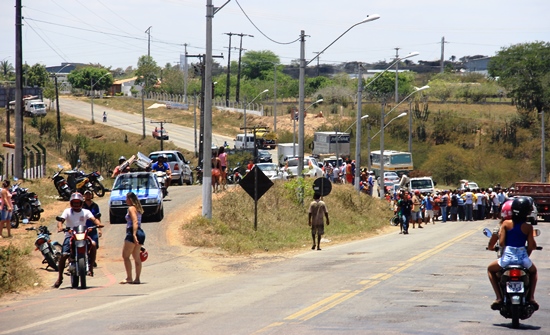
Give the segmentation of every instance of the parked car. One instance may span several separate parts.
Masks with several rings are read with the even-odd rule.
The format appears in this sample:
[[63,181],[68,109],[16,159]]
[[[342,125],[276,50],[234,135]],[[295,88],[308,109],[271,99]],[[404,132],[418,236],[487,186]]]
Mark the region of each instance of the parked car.
[[[303,164],[304,170],[304,176],[309,177],[322,177],[324,174],[323,170],[319,167],[316,159],[312,157],[306,157]],[[287,160],[287,164],[284,170],[289,176],[289,177],[294,176],[298,176],[298,158],[291,158]]]
[[167,163],[169,163],[172,175],[172,183],[177,183],[182,186],[184,182],[188,185],[193,185],[193,176],[191,168],[189,166],[190,162],[186,160],[181,152],[173,150],[168,150],[166,151],[157,151],[149,153],[149,158],[154,162],[158,161],[158,156],[162,154],[166,155],[167,159]]
[[287,178],[287,173],[278,167],[277,164],[273,163],[259,163],[255,165],[268,177],[272,180],[286,180]]
[[169,140],[169,137],[167,131],[163,128],[160,129],[156,128],[155,129],[152,133],[152,136],[157,139],[160,140]]
[[143,217],[151,217],[156,221],[161,221],[164,216],[164,212],[162,196],[162,191],[154,173],[150,172],[132,172],[121,174],[117,176],[110,194],[109,207],[109,220],[111,224],[116,223],[124,223],[128,207],[126,203],[126,194],[131,191],[136,194],[144,210]]
[[472,181],[468,181],[468,180],[463,179],[461,180],[460,181],[460,187],[457,189],[463,191],[467,188],[469,188],[471,190],[479,189],[479,188],[478,184]]
[[388,182],[392,183],[397,184],[400,182],[400,177],[394,172],[384,172],[384,179],[386,183]]
[[258,152],[258,162],[261,163],[272,163],[272,156],[270,152],[266,150],[259,149]]

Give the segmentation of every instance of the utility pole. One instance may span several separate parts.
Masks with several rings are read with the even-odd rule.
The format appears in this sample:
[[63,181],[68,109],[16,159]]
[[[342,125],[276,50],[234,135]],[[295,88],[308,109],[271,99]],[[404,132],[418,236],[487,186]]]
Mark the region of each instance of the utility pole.
[[241,64],[242,46],[242,40],[243,36],[251,37],[255,37],[252,35],[251,35],[240,33],[242,34],[236,34],[234,35],[240,36],[239,58],[238,63],[238,73],[237,77],[236,96],[236,101],[239,102],[240,102],[239,95],[240,97],[240,82],[241,68]]
[[230,32],[228,33],[224,33],[229,36],[228,58],[227,74],[226,85],[226,102],[225,106],[228,107],[229,107],[230,84],[230,66],[231,46],[231,36],[236,34]]
[[164,121],[150,121],[150,123],[159,124],[160,124],[160,140],[161,146],[160,150],[162,151],[164,150],[163,145],[164,140],[163,140],[165,133],[165,131],[163,125],[166,123],[173,123],[170,121],[162,120]]
[[445,41],[445,37],[442,37],[441,42],[441,52],[440,69],[440,73],[443,73],[444,71],[444,44],[446,43]]
[[152,27],[151,25],[150,27],[144,32],[148,34],[148,57],[150,57],[150,31]]
[[184,103],[186,103],[188,102],[187,95],[188,75],[188,71],[187,54],[187,43],[184,44],[185,49],[184,60],[183,68],[184,74]]
[[[397,103],[399,102],[398,85],[398,69],[399,61],[396,62],[395,85],[395,103]],[[397,47],[394,49],[396,50],[396,54],[395,59],[398,60],[399,57],[398,50],[401,48]]]
[[313,52],[314,54],[318,54],[319,56],[317,58],[317,76],[320,76],[320,66],[319,61],[320,63],[320,57],[319,57],[322,52]]
[[22,50],[22,0],[16,0],[15,26],[16,50],[16,77],[15,100],[15,109],[14,113],[15,119],[15,142],[14,176],[20,179],[23,179],[23,152],[24,148],[23,133],[23,99],[22,101],[23,85]]

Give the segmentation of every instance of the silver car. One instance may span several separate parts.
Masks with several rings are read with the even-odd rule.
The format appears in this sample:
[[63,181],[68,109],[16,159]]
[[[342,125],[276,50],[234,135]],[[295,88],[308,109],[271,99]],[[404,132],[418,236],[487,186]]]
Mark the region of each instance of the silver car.
[[266,176],[272,180],[286,180],[288,175],[274,163],[259,163],[255,165],[266,175]]
[[193,185],[193,176],[191,168],[189,166],[190,162],[186,160],[181,152],[173,150],[167,150],[165,151],[156,151],[149,154],[150,159],[155,162],[158,160],[158,156],[164,154],[167,158],[167,163],[169,163],[172,176],[172,183],[177,183],[182,186],[184,182],[188,185]]

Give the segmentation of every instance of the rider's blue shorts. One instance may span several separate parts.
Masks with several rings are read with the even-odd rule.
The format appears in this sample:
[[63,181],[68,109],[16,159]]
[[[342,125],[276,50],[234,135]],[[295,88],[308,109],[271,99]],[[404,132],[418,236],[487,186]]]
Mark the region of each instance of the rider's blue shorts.
[[532,261],[530,260],[525,247],[516,247],[506,246],[503,253],[501,257],[498,261],[499,266],[503,268],[509,265],[520,265],[528,269],[533,265]]

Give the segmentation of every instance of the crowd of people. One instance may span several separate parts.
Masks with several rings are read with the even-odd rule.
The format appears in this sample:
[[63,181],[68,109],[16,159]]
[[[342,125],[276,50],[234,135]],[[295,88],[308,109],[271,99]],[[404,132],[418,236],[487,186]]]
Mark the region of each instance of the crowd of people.
[[401,219],[403,227],[402,234],[408,234],[408,226],[423,228],[422,224],[435,224],[437,220],[442,222],[453,221],[472,221],[488,219],[496,219],[500,218],[500,212],[502,205],[509,198],[507,190],[497,186],[494,188],[483,188],[470,190],[469,188],[461,190],[443,190],[428,194],[421,194],[418,190],[411,192],[404,190],[393,195],[387,194],[386,199],[390,201],[393,207],[395,212]]

